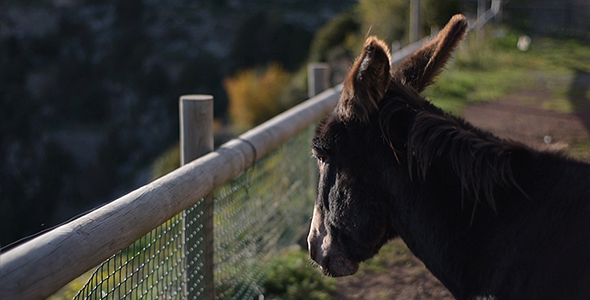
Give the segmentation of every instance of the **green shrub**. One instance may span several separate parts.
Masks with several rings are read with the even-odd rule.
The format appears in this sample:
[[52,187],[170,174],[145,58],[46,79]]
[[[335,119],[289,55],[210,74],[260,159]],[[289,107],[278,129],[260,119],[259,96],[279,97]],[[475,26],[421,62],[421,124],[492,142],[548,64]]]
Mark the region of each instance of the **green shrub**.
[[336,280],[322,275],[318,269],[311,265],[309,258],[306,252],[297,249],[289,251],[281,255],[271,262],[269,269],[268,280],[263,284],[265,296],[269,299],[300,300],[328,300],[333,299],[333,295],[336,291]]
[[356,14],[350,11],[339,15],[329,22],[316,32],[311,44],[309,59],[310,62],[325,62],[327,58],[327,54],[331,48],[345,45],[348,39],[358,35],[360,27],[360,23]]
[[442,28],[450,20],[452,16],[456,14],[461,13],[461,0],[425,0],[422,5],[423,9],[422,13],[424,24],[428,27],[435,27]]
[[154,180],[158,178],[167,174],[176,169],[180,166],[180,145],[181,144],[177,143],[162,154],[155,160],[152,166],[152,179]]
[[388,41],[400,40],[404,37],[409,21],[409,1],[405,0],[359,0],[358,11],[361,18],[361,37],[364,41],[364,36],[368,34],[377,36]]

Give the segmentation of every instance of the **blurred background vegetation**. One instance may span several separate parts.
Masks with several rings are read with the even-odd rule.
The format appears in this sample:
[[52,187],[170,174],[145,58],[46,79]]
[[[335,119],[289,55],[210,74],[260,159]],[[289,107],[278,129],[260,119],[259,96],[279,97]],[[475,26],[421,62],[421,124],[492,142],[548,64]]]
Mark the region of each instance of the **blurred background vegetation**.
[[[306,99],[306,63],[311,62],[328,62],[332,68],[332,84],[339,83],[358,52],[366,34],[377,35],[391,43],[408,44],[409,0],[243,1],[147,1],[143,0],[25,1],[2,1],[0,12],[0,126],[1,133],[0,161],[0,246],[5,246],[19,239],[58,224],[76,215],[122,195],[178,166],[178,97],[183,94],[214,94],[217,129],[216,145]],[[497,67],[498,53],[514,49],[515,37],[521,34],[575,37],[574,41],[557,45],[572,45],[572,54],[585,45],[589,28],[574,22],[540,27],[535,1],[511,0],[503,12],[504,35],[487,48],[475,50],[481,59],[467,55],[454,63],[466,70],[464,75],[452,74],[440,79],[447,84],[435,86],[429,93],[440,94],[449,106],[465,105],[466,95],[474,96],[473,72]],[[422,0],[423,32],[429,35],[431,28],[441,28],[453,14],[462,12],[473,17],[475,13],[474,1],[446,0]],[[579,11],[576,0],[570,0],[567,12]],[[489,93],[498,90],[499,83],[490,79]],[[581,59],[585,53],[583,49],[573,61]],[[503,76],[517,76],[508,69]]]

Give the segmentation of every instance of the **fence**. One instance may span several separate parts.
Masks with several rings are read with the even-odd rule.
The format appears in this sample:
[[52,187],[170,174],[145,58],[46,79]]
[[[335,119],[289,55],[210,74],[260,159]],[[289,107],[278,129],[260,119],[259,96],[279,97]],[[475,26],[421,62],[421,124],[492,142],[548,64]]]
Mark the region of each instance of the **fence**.
[[206,260],[201,258],[207,250],[205,240],[198,237],[199,227],[191,231],[187,225],[205,223],[200,221],[204,216],[206,200],[202,199],[188,209],[146,235],[130,247],[110,258],[95,271],[91,279],[74,299],[185,299],[187,294],[193,299],[225,299],[255,299],[262,293],[261,284],[264,280],[266,266],[273,257],[283,249],[296,243],[307,231],[315,190],[315,172],[307,149],[312,131],[308,128],[266,156],[233,180],[215,190],[214,197],[214,273],[213,287],[207,286],[210,272],[204,271]]
[[[90,269],[98,266],[88,283],[80,290],[74,299],[252,299],[261,295],[261,283],[264,279],[267,263],[275,253],[292,244],[306,232],[315,192],[315,170],[310,160],[309,143],[315,122],[332,109],[342,86],[337,86],[318,95],[221,146],[218,150],[206,154],[163,177],[81,217],[0,255],[0,299],[43,299]],[[209,137],[193,142],[202,145],[192,149],[190,144],[183,148],[186,162],[202,153],[198,152],[211,147]],[[392,54],[392,64],[396,63],[423,44],[425,39]],[[310,77],[326,78],[321,72],[327,70],[321,66],[310,73]],[[490,14],[486,13],[479,17],[489,19]],[[193,114],[204,116],[198,109]],[[472,28],[480,24],[477,20]]]
[[[339,94],[339,87],[328,90],[232,140],[218,149],[191,162],[163,177],[73,221],[59,227],[5,253],[0,256],[0,295],[2,299],[43,299],[93,267],[102,264],[80,295],[87,294],[93,297],[110,299],[121,298],[184,298],[190,294],[209,293],[201,282],[212,282],[212,278],[202,273],[204,246],[201,239],[184,230],[185,224],[192,225],[203,218],[201,211],[204,197],[218,187],[216,226],[218,232],[216,260],[225,262],[215,266],[218,276],[216,291],[223,300],[228,295],[251,294],[263,272],[255,263],[263,253],[274,245],[288,244],[305,226],[293,225],[280,232],[273,232],[280,224],[309,218],[311,207],[289,205],[293,198],[313,200],[313,195],[301,190],[315,187],[309,180],[310,176],[294,179],[298,167],[307,165],[295,159],[305,156],[309,167],[310,159],[309,146],[292,151],[289,145],[304,140],[309,143],[310,125],[333,108]],[[236,268],[253,270],[246,274],[247,280],[239,281]],[[254,231],[264,231],[264,236],[249,236],[245,230],[248,226]],[[236,225],[224,226],[223,222],[241,220]],[[236,258],[226,253],[239,250]],[[274,211],[269,219],[264,209]],[[296,136],[307,129],[307,135]],[[187,263],[185,256],[195,258]],[[288,144],[272,153],[279,145]],[[277,171],[286,177],[279,177]],[[235,178],[230,184],[223,184]],[[262,225],[270,226],[260,230]],[[187,220],[188,215],[196,216]],[[263,176],[271,180],[265,182]]]

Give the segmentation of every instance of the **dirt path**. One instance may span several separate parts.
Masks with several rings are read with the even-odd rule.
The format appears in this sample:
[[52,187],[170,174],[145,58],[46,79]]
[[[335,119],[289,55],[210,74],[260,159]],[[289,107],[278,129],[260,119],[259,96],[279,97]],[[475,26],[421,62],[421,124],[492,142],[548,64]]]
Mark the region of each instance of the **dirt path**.
[[[500,100],[472,105],[463,112],[463,117],[469,122],[483,129],[488,130],[501,137],[516,140],[538,149],[546,149],[564,151],[581,159],[590,160],[590,111],[578,113],[565,113],[543,109],[544,105],[551,97],[550,92],[542,89],[517,91]],[[359,274],[352,277],[339,279],[337,299],[347,300],[358,299],[401,299],[405,300],[414,299],[454,299],[448,291],[424,266],[421,262],[408,251],[402,241],[398,239],[384,248],[376,259],[383,269],[368,268],[363,270]],[[590,99],[577,99],[589,104]]]
[[463,112],[463,117],[475,126],[492,132],[501,137],[516,140],[538,149],[552,149],[568,151],[580,144],[587,142],[590,138],[589,130],[590,126],[590,115],[588,111],[576,113],[564,113],[552,110],[543,109],[544,105],[551,95],[545,90],[539,89],[537,90],[524,90],[516,92],[500,100],[472,105]]

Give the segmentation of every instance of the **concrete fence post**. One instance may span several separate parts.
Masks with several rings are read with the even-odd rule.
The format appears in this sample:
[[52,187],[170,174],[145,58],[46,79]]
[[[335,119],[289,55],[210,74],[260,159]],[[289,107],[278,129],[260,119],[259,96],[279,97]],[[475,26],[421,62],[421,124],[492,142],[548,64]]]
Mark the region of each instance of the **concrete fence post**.
[[[202,199],[197,209],[189,209],[185,211],[185,235],[186,287],[187,299],[198,299],[213,300],[215,296],[214,289],[214,273],[213,216],[213,195],[209,194]],[[180,97],[180,123],[181,165],[185,165],[193,160],[213,151],[214,146],[213,131],[213,97],[209,95],[185,95]]]

